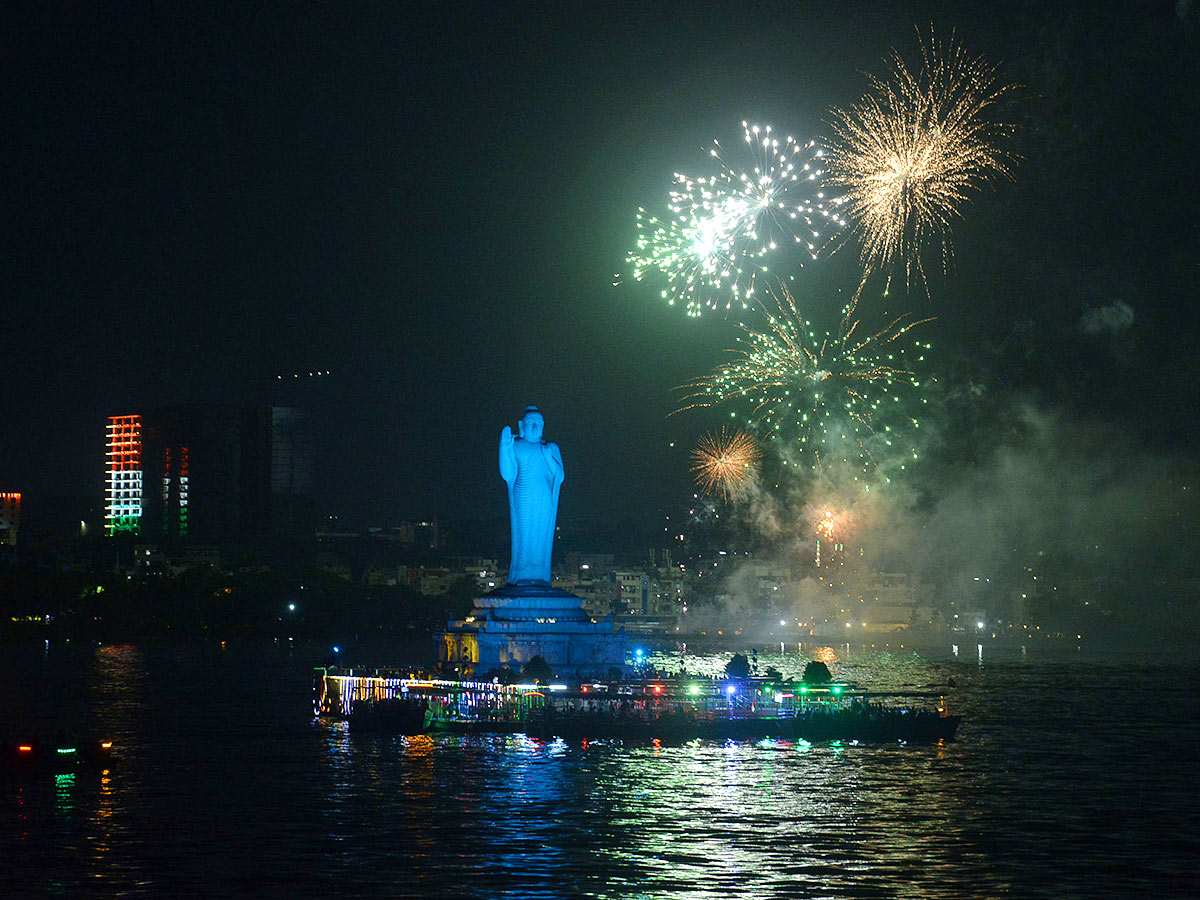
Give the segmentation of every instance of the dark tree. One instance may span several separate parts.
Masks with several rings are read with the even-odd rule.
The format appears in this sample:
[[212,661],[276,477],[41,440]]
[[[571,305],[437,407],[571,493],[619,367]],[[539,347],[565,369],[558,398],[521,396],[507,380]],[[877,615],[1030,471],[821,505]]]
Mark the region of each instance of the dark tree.
[[728,678],[745,678],[749,676],[750,672],[750,664],[748,658],[743,654],[735,653],[725,668],[725,673]]
[[829,669],[826,664],[820,661],[812,661],[806,665],[802,677],[802,681],[807,684],[825,684],[832,681],[833,677]]
[[517,676],[509,667],[505,666],[492,669],[483,674],[481,680],[486,681],[496,681],[501,684],[506,685],[516,684]]
[[535,655],[529,661],[523,669],[523,673],[527,678],[531,678],[540,683],[548,683],[552,676],[552,672],[551,668],[545,659],[539,655]]

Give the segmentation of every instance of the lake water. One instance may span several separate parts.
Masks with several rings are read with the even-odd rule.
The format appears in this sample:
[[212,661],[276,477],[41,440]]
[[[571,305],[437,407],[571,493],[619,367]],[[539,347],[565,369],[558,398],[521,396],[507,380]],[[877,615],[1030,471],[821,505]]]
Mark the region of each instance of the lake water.
[[[951,709],[966,715],[956,743],[942,747],[799,745],[781,741],[650,746],[542,744],[519,736],[349,736],[344,725],[311,720],[311,670],[317,651],[268,647],[68,646],[4,648],[0,733],[68,725],[113,737],[120,758],[108,773],[0,781],[0,897],[442,897],[469,898],[848,897],[1200,897],[1200,667],[1166,660],[1039,659],[1018,653],[980,660],[973,644],[955,657],[947,647],[920,653],[840,652],[834,673],[876,690],[947,688]],[[759,651],[759,663],[794,672],[806,660],[792,647],[782,654]],[[690,672],[721,665],[726,657],[690,657]]]

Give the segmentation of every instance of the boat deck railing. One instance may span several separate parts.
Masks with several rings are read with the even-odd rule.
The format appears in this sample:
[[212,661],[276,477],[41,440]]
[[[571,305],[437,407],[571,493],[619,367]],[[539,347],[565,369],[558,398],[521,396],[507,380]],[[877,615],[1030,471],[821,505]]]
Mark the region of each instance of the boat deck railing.
[[391,671],[317,668],[314,675],[313,711],[316,716],[347,718],[357,703],[402,698],[427,700],[434,722],[521,722],[548,714],[624,714],[656,717],[676,713],[698,718],[789,718],[803,711],[895,703],[899,699],[936,707],[938,714],[946,715],[944,696],[937,692],[874,692],[861,690],[848,681],[813,684],[766,678],[721,679],[701,677],[637,678],[615,682],[601,681],[502,684],[494,681],[453,680]]

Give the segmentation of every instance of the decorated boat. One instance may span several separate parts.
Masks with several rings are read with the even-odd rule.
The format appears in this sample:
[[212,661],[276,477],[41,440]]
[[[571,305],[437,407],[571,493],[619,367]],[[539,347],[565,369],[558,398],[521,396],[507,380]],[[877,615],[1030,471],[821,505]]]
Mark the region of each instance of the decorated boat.
[[[929,743],[954,740],[962,717],[948,712],[943,694],[932,692],[873,692],[859,689],[852,683],[831,681],[818,684],[771,678],[639,678],[600,682],[502,684],[498,682],[448,680],[382,671],[318,669],[314,684],[314,712],[319,716],[347,719],[355,729],[355,708],[366,709],[376,731],[388,725],[376,711],[382,701],[401,701],[397,709],[424,709],[423,731],[522,732],[543,739],[589,740],[604,739],[683,741],[695,739],[732,740],[767,738],[816,742],[835,741]],[[414,717],[409,715],[404,733],[413,733]]]

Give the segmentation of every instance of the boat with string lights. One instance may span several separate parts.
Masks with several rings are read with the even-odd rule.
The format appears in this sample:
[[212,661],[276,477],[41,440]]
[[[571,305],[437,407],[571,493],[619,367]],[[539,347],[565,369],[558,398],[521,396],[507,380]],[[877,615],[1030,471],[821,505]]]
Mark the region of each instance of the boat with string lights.
[[[587,740],[617,739],[639,741],[735,740],[769,738],[814,742],[839,741],[869,743],[897,742],[927,744],[954,740],[962,716],[949,714],[942,694],[923,692],[869,692],[847,682],[812,684],[781,679],[670,677],[540,684],[536,682],[512,684],[422,677],[413,672],[318,668],[314,680],[314,713],[319,717],[346,719],[353,726],[356,709],[399,700],[410,710],[420,709],[424,718],[420,730],[467,733],[518,732],[544,739]],[[412,714],[403,733],[416,733]]]

